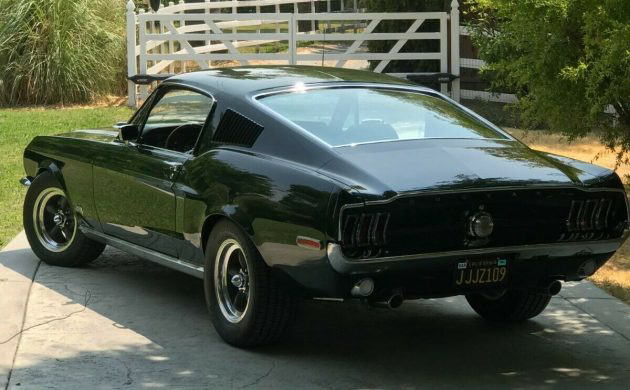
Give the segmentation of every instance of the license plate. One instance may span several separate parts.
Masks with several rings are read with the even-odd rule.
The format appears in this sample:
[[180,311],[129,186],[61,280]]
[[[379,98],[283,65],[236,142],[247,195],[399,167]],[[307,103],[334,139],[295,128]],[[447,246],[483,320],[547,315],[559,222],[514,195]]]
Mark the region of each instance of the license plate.
[[465,288],[492,286],[501,285],[507,283],[508,273],[508,260],[505,258],[495,258],[493,259],[486,259],[466,260],[458,262],[456,266],[457,268],[454,273],[454,279],[453,283],[456,288]]

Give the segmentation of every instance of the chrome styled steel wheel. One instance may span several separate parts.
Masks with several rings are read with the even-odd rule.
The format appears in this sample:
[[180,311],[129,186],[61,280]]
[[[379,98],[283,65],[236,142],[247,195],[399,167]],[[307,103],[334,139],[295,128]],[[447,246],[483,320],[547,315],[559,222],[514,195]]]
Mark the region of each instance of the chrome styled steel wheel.
[[245,255],[243,249],[237,241],[233,239],[226,239],[220,246],[217,252],[214,264],[214,283],[216,298],[220,309],[225,318],[232,323],[239,323],[245,316],[250,302],[249,272]]
[[218,334],[231,345],[246,348],[268,344],[278,341],[292,322],[300,296],[293,294],[285,284],[272,273],[272,269],[267,265],[254,244],[244,231],[232,221],[224,219],[217,222],[210,233],[206,246],[204,268],[204,291],[207,305],[212,322]]
[[74,214],[64,192],[60,188],[50,187],[40,192],[36,199],[33,209],[33,226],[39,242],[45,248],[52,252],[61,252],[67,249],[75,239],[77,226]]

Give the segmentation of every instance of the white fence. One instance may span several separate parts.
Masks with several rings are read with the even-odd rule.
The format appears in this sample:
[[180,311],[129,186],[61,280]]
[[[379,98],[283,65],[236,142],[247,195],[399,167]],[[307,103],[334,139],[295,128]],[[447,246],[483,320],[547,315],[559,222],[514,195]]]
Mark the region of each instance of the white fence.
[[[242,64],[304,64],[368,69],[370,61],[374,72],[383,72],[391,61],[433,61],[438,63],[439,72],[459,75],[460,66],[467,66],[459,57],[459,6],[457,0],[453,0],[451,12],[393,13],[364,13],[357,9],[357,2],[348,0],[283,0],[207,1],[198,3],[171,3],[155,12],[136,11],[134,3],[130,0],[127,9],[128,76],[168,74],[178,73],[193,69],[204,69]],[[411,40],[429,40],[439,44],[439,49],[433,52],[411,52],[404,45]],[[148,92],[148,85],[137,86],[129,82],[129,105],[136,106],[138,92],[141,99],[146,99]],[[387,52],[378,53],[367,50],[365,44],[370,41],[396,41]],[[396,21],[402,26],[409,26],[402,32],[375,32],[380,23]],[[451,97],[460,99],[459,79],[451,83]],[[417,31],[429,20],[440,29],[432,32]],[[254,13],[239,13],[237,9],[245,7]],[[442,84],[441,91],[448,94],[448,84]],[[299,13],[300,3],[302,9],[307,8],[308,13]],[[290,7],[292,12],[283,12],[285,7]],[[402,78],[408,74],[394,73]]]

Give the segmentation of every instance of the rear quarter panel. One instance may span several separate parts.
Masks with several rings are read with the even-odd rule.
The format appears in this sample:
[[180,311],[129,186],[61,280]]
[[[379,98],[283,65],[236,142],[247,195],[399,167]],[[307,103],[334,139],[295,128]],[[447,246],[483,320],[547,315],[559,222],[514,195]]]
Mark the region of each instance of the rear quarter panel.
[[[176,193],[184,198],[183,230],[189,250],[203,255],[204,226],[207,221],[220,216],[234,221],[250,236],[268,266],[283,271],[303,286],[313,290],[318,290],[317,284],[325,283],[327,272],[333,272],[326,259],[325,243],[329,238],[327,230],[331,216],[331,195],[339,188],[331,180],[305,167],[282,160],[252,153],[248,151],[228,148],[216,148],[188,162],[176,186]],[[295,243],[298,236],[310,237],[321,242],[320,250],[303,248]]]

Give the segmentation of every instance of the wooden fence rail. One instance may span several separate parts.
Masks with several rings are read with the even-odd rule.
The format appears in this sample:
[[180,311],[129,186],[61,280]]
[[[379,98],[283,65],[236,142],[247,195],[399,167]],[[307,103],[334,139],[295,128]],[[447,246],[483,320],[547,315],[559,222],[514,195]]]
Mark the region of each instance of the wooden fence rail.
[[[367,13],[357,9],[357,0],[259,0],[237,1],[230,0],[187,3],[181,0],[176,4],[172,2],[155,12],[136,9],[133,1],[129,0],[127,7],[128,76],[170,74],[234,64],[304,64],[371,69],[375,72],[385,72],[392,61],[403,62],[434,61],[440,73],[450,73],[459,77],[460,67],[468,67],[474,63],[460,57],[459,41],[460,33],[458,0],[453,0],[450,12]],[[129,81],[129,106],[136,106],[138,98],[146,99],[149,91],[146,85],[137,86]],[[413,40],[439,42],[437,50],[431,52],[412,50],[406,44]],[[380,53],[367,50],[366,44],[371,41],[395,41],[389,50]],[[382,23],[400,22],[402,32],[379,32],[378,27]],[[450,95],[457,100],[470,91],[460,91],[459,80],[455,79],[451,84]],[[440,28],[423,29],[428,20]],[[449,93],[448,84],[441,84],[441,92]],[[409,73],[390,73],[404,78]]]

